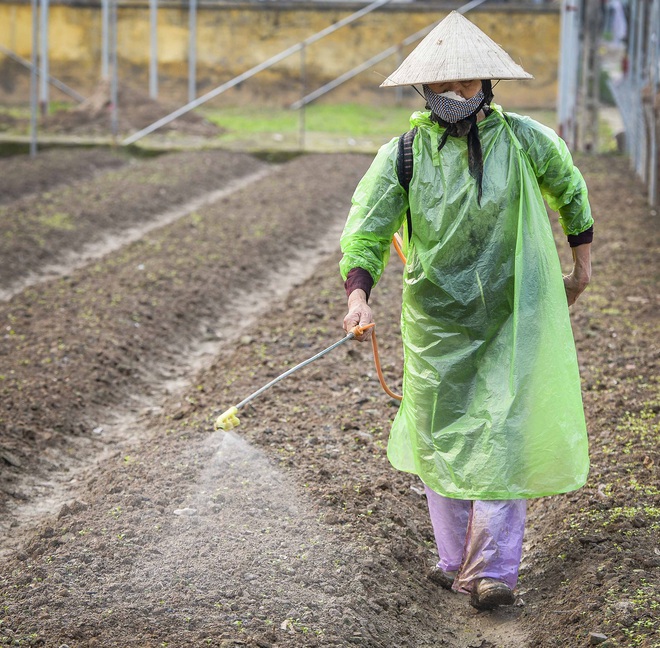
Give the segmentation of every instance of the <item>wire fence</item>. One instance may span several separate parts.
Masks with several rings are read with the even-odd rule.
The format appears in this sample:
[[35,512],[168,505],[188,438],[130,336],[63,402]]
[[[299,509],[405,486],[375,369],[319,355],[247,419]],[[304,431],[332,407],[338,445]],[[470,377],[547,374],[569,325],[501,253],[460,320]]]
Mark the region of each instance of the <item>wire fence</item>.
[[624,119],[625,135],[625,148],[636,172],[648,188],[649,203],[654,204],[658,203],[658,139],[660,123],[660,68],[660,0],[630,0],[628,4],[629,18],[629,30],[627,39],[626,62],[621,78],[610,82],[609,86]]
[[638,175],[647,186],[649,204],[657,204],[659,199],[658,143],[660,132],[660,0],[562,0],[561,43],[557,109],[559,133],[572,149],[590,152],[598,151],[598,138],[599,108],[606,87],[619,110],[623,127],[622,145]]

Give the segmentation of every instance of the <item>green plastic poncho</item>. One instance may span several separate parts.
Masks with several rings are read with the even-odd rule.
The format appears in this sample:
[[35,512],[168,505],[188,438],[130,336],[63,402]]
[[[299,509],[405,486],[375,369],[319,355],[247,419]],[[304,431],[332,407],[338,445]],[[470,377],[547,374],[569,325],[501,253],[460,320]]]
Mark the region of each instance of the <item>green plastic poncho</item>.
[[536,497],[576,490],[585,483],[589,467],[587,438],[576,354],[559,260],[543,198],[559,215],[565,233],[578,234],[592,226],[586,186],[563,141],[554,132],[531,119],[506,113],[494,105],[492,113],[478,124],[484,162],[482,207],[477,204],[477,184],[468,171],[466,138],[450,138],[440,152],[436,149],[443,130],[426,112],[414,113],[410,123],[419,129],[413,145],[414,167],[408,195],[399,183],[396,170],[398,137],[382,147],[356,190],[341,240],[343,255],[340,265],[343,277],[355,266],[368,270],[376,283],[388,260],[392,235],[405,224],[408,207],[413,221],[403,279],[402,338],[404,353],[403,401],[392,425],[387,456],[395,468],[417,474],[426,485],[444,496],[465,499],[507,499]]

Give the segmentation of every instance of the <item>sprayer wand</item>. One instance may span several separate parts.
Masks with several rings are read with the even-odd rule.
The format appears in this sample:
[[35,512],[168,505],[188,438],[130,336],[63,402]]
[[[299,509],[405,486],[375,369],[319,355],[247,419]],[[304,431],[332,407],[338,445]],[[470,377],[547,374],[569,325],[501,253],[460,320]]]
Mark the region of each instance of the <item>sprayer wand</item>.
[[[283,373],[217,417],[214,425],[215,429],[231,430],[241,424],[237,414],[240,409],[271,387],[290,375],[320,358],[344,343],[361,335],[367,330],[375,326],[375,322],[362,327],[356,326],[342,339],[308,359],[302,362]],[[385,392],[394,399],[401,401],[403,397],[396,394],[387,387],[380,364],[377,342],[375,332],[373,332],[371,337],[374,360],[380,384]],[[393,242],[396,251],[402,262],[406,264],[406,258],[403,252],[403,242],[399,233],[394,235]]]
[[217,429],[229,430],[239,425],[240,421],[236,415],[239,409],[240,409],[274,385],[290,375],[306,366],[330,352],[346,342],[356,337],[361,335],[367,330],[376,325],[372,323],[362,327],[356,326],[348,332],[346,336],[318,353],[286,371],[241,401],[241,402],[227,410],[216,419],[214,427]]

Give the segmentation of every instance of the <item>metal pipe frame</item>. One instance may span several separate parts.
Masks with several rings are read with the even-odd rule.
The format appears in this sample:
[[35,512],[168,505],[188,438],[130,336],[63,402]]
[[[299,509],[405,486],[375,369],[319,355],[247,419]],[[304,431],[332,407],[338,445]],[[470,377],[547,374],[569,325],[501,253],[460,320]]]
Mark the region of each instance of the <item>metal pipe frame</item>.
[[111,73],[110,86],[111,118],[111,131],[114,142],[118,134],[118,109],[118,41],[117,10],[118,0],[110,0],[109,31],[110,59],[110,69]]
[[660,80],[660,0],[654,0],[650,10],[649,31],[647,41],[647,54],[646,59],[649,63],[649,74],[650,100],[647,106],[650,135],[649,158],[649,171],[648,192],[649,203],[653,205],[658,202],[658,176],[660,170],[658,164],[658,113],[655,99],[658,95]]
[[195,100],[197,93],[196,70],[197,64],[197,0],[190,0],[189,9],[189,45],[188,68],[188,101],[192,102]]
[[101,0],[101,78],[106,81],[109,77],[109,38],[108,33],[109,27],[109,4],[110,0]]
[[[77,92],[62,82],[50,75],[48,77],[48,83],[72,98],[79,103],[85,102],[85,98]],[[33,64],[12,51],[0,45],[0,52],[9,58],[13,60],[30,71],[33,69]],[[37,75],[41,74],[38,65],[37,67]]]
[[577,125],[579,69],[582,56],[579,34],[580,30],[582,0],[563,0],[561,8],[561,33],[560,56],[558,75],[557,113],[559,133],[572,151],[577,147]]
[[[405,39],[399,44],[386,49],[358,66],[350,70],[305,96],[301,100],[291,103],[290,108],[294,110],[302,108],[320,97],[353,78],[394,54],[401,53],[404,48],[422,39],[435,28],[440,21],[439,20]],[[456,10],[459,13],[464,14],[487,0],[473,0]]]
[[30,156],[33,157],[37,155],[37,121],[38,99],[38,51],[39,29],[39,11],[38,0],[31,0],[32,24],[31,58],[30,99],[31,114],[30,119]]
[[43,115],[48,114],[50,97],[49,96],[49,86],[48,82],[49,74],[49,0],[40,0],[40,50],[39,97],[41,113]]
[[158,95],[158,40],[157,33],[158,11],[158,0],[149,0],[150,28],[150,53],[149,76],[149,94],[151,99],[157,99]]
[[194,101],[190,102],[143,129],[135,133],[122,141],[122,145],[126,146],[133,144],[142,138],[183,115],[241,83],[262,71],[267,69],[309,45],[317,41],[392,1],[390,0],[376,0],[357,12],[318,32],[312,36],[286,49],[254,67],[217,87],[213,90],[203,95]]

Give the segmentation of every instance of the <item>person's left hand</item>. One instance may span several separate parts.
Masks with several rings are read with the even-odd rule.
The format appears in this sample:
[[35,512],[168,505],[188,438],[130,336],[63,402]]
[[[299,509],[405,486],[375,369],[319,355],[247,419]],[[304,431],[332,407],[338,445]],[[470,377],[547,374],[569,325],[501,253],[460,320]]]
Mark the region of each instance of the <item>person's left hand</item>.
[[573,270],[570,274],[563,277],[565,289],[569,306],[573,305],[581,294],[589,284],[591,277],[591,264],[590,251],[591,243],[572,248],[574,262],[574,266]]
[[563,276],[565,290],[567,297],[568,305],[571,306],[575,303],[580,294],[585,290],[589,282],[579,278],[573,273]]

